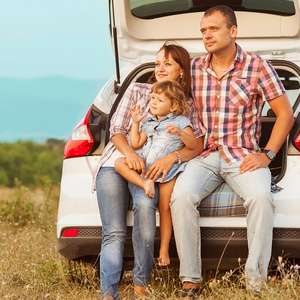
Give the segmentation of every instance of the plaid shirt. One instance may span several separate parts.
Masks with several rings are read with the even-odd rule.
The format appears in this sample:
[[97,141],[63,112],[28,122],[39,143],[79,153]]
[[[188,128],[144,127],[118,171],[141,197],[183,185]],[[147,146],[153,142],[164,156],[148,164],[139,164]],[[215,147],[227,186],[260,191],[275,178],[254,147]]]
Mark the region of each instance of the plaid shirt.
[[[105,148],[97,165],[92,171],[93,179],[93,183],[92,190],[95,190],[96,179],[98,172],[105,162],[109,159],[116,148],[111,140],[111,137],[119,133],[123,134],[127,139],[127,140],[130,145],[130,132],[132,123],[132,119],[130,116],[131,108],[135,105],[140,105],[140,113],[148,112],[149,108],[150,99],[149,94],[151,90],[152,85],[144,83],[132,83],[128,88],[124,94],[120,103],[118,107],[111,120],[110,132],[110,140]],[[189,107],[191,108],[188,112],[186,116],[190,121],[192,125],[193,131],[197,138],[205,135],[205,131],[206,131],[201,122],[198,115],[197,109],[193,102],[193,99],[189,99]],[[140,123],[140,128],[145,123],[146,117]]]
[[200,117],[207,130],[207,134],[205,140],[204,152],[198,157],[203,157],[214,151],[218,151],[228,164],[241,160],[250,153],[259,153],[259,141],[261,133],[261,113],[264,102],[276,98],[285,93],[285,90],[276,72],[270,63],[256,55],[245,52],[237,44],[237,54],[234,62],[221,78],[218,78],[212,69],[211,64],[211,54],[196,58],[192,60],[192,87]]

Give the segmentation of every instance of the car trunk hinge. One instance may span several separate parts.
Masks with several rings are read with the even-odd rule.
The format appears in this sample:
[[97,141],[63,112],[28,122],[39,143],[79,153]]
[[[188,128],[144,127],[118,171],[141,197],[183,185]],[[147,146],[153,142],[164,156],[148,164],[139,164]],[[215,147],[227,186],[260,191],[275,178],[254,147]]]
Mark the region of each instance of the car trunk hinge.
[[118,94],[120,87],[120,76],[119,57],[118,49],[117,36],[117,29],[115,25],[115,19],[114,4],[114,0],[110,0],[112,1],[111,9],[112,17],[112,31],[113,43],[113,47],[115,59],[116,75],[116,79],[114,82],[114,91],[117,95]]

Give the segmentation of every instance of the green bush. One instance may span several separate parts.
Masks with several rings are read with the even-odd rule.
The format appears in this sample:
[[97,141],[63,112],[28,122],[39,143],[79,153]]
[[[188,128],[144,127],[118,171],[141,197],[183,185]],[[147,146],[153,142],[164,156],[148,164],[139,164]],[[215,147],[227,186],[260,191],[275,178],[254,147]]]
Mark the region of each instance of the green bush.
[[60,182],[62,167],[64,145],[65,141],[52,139],[43,144],[40,144],[29,141],[19,141],[16,143],[0,143],[0,186],[14,187],[16,177],[23,185],[31,187],[39,187],[44,185],[50,179],[55,185]]

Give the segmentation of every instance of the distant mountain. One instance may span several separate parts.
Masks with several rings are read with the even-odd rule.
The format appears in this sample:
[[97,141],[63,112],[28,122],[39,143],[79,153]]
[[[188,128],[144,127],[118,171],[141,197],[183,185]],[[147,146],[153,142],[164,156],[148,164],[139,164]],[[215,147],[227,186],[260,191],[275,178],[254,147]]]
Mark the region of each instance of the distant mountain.
[[105,78],[97,80],[84,80],[61,77],[47,77],[25,80],[0,77],[0,142],[14,142],[18,140],[30,140],[38,142],[42,142],[49,138],[63,139],[67,140],[77,123],[85,116],[93,101],[107,79]]

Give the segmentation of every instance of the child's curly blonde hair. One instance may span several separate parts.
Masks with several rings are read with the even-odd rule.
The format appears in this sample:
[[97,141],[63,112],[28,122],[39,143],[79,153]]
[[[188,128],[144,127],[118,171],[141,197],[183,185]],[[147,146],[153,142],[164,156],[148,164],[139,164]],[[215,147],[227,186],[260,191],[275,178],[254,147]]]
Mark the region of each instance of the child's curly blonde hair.
[[181,115],[185,115],[188,111],[189,107],[185,93],[182,88],[180,84],[176,81],[172,80],[164,80],[166,81],[162,81],[154,83],[151,89],[151,93],[154,93],[159,94],[164,93],[167,98],[169,98],[172,104],[171,112],[173,112],[175,116]]

